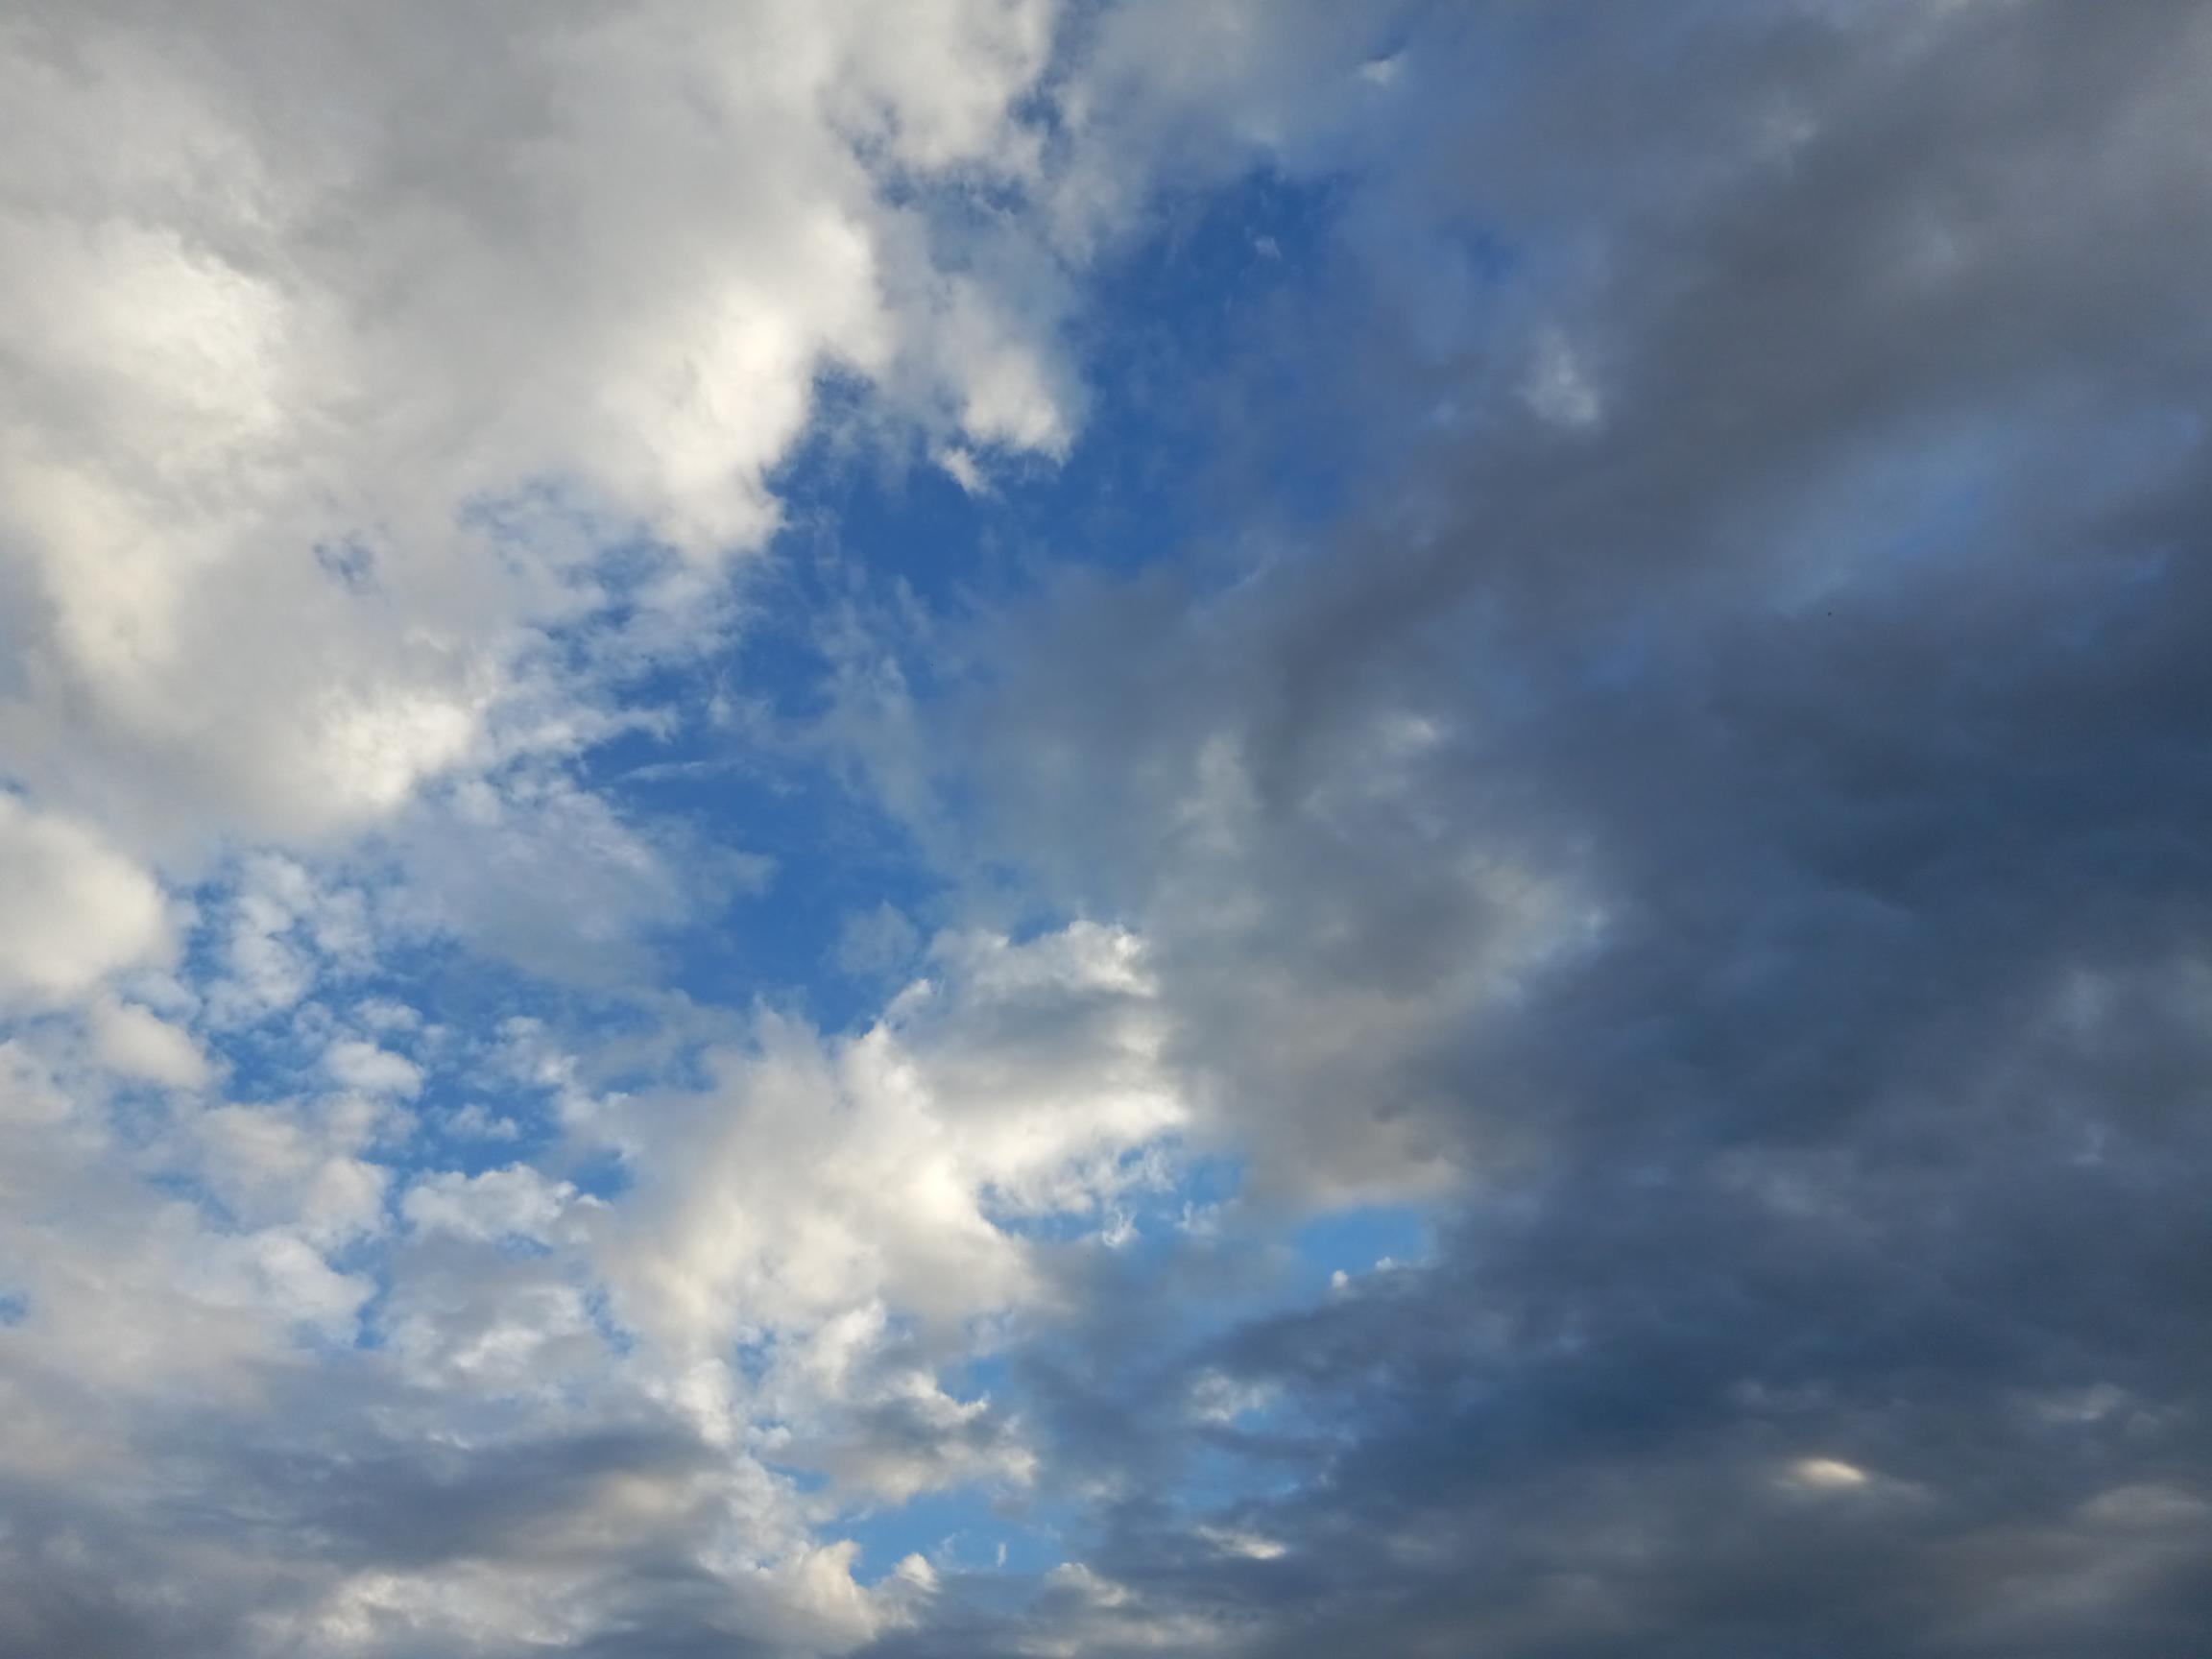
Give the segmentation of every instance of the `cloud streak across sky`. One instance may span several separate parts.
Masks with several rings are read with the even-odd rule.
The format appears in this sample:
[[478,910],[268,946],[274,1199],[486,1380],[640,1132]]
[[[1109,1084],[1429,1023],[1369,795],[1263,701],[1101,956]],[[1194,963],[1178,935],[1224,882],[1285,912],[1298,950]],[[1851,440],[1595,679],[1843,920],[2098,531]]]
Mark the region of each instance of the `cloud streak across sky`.
[[1700,0],[1684,6],[1170,3],[242,5],[20,0],[0,25],[0,1652],[22,1659],[1488,1654],[1501,1659],[2166,1659],[2212,1628],[2212,902],[2207,404],[2212,389],[2212,9],[2195,0]]

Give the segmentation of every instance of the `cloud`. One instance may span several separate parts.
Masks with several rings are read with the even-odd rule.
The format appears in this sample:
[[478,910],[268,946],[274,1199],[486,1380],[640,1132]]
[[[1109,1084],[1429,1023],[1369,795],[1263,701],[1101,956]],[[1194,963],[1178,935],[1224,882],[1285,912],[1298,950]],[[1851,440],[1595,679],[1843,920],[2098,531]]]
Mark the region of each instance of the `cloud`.
[[517,1165],[470,1177],[448,1171],[429,1178],[409,1190],[400,1208],[411,1224],[421,1230],[441,1230],[479,1240],[506,1238],[541,1238],[547,1235],[577,1194],[569,1183],[551,1183],[530,1166]]
[[82,993],[120,968],[159,960],[174,946],[161,889],[148,873],[82,822],[36,811],[14,797],[0,792],[0,998],[51,1002]]
[[204,1051],[188,1034],[136,1003],[106,1000],[94,1004],[88,1017],[93,1053],[99,1064],[126,1076],[180,1089],[197,1089],[208,1083],[213,1072]]
[[1016,110],[1046,66],[1049,7],[950,0],[907,35],[937,52],[887,54],[868,9],[777,6],[737,16],[664,3],[551,20],[531,7],[381,12],[372,23],[309,7],[274,31],[251,10],[222,5],[190,16],[119,3],[33,10],[8,31],[0,92],[41,141],[15,148],[0,177],[0,249],[6,249],[5,559],[12,664],[0,690],[0,766],[45,800],[97,816],[129,843],[187,856],[228,830],[288,837],[332,834],[389,816],[425,783],[499,755],[508,712],[545,696],[537,646],[612,601],[697,610],[699,580],[666,565],[624,591],[598,553],[631,524],[697,563],[757,547],[779,519],[769,476],[805,431],[826,375],[876,386],[891,419],[983,445],[1063,450],[1074,410],[1037,273],[934,242],[929,193],[1020,184],[1036,171],[1036,138]]
[[[11,1639],[38,1653],[86,1637],[145,1647],[172,1597],[200,1610],[183,1639],[204,1650],[505,1653],[522,1638],[586,1651],[635,1631],[673,1651],[743,1632],[769,1653],[835,1652],[922,1618],[931,1595],[926,1562],[863,1584],[855,1551],[788,1472],[824,1476],[840,1502],[890,1503],[961,1484],[1020,1491],[1035,1467],[1018,1413],[940,1375],[993,1340],[985,1326],[1050,1299],[1023,1222],[1067,1211],[1088,1215],[1129,1177],[1121,1156],[1173,1128],[1174,1103],[1149,1070],[1145,978],[1128,940],[1082,925],[1020,945],[988,936],[950,937],[876,1028],[834,1042],[764,1015],[746,1048],[712,1054],[704,1092],[602,1096],[576,1117],[577,1157],[616,1145],[628,1177],[609,1199],[530,1165],[401,1173],[419,1127],[398,1103],[443,1086],[439,1029],[371,1002],[375,1027],[426,1063],[352,1035],[314,1045],[328,1017],[312,1005],[277,1030],[302,1092],[283,1098],[179,1100],[148,1119],[73,1070],[65,1027],[5,1046],[0,1145],[0,1373],[12,1427],[0,1440],[0,1485],[33,1543],[0,1552]],[[131,1586],[87,1566],[42,1565],[59,1536],[97,1540],[103,1561],[134,1561]],[[174,1058],[181,1034],[145,1014],[113,1016],[118,1029]],[[212,1505],[225,1518],[185,1546],[174,1517]],[[532,1073],[588,1095],[571,1069],[540,1055]]]
[[[1028,1355],[1039,1480],[1091,1491],[1084,1595],[950,1582],[935,1627],[883,1652],[2078,1653],[2185,1640],[2204,1599],[2179,1563],[2201,1498],[2183,1427],[2202,1274],[2182,1264],[2208,1146],[2191,1102],[2206,946],[2191,713],[2207,693],[2196,635],[2208,332],[2191,291],[2204,200],[2190,145],[2208,37],[2200,8],[2152,7],[2092,32],[2063,7],[1706,8],[1601,29],[1468,10],[1408,25],[1387,84],[1405,160],[1340,186],[1336,263],[1291,336],[1346,410],[1342,443],[1377,457],[1346,510],[1226,573],[1194,558],[1076,575],[988,614],[952,652],[984,664],[972,685],[904,720],[930,734],[939,795],[909,752],[895,798],[968,857],[1018,865],[1052,903],[1118,916],[1143,944],[1165,1060],[1204,1134],[1253,1161],[1249,1197],[1299,1213],[1347,1199],[1423,1197],[1447,1217],[1436,1261],[1221,1328],[1216,1247],[1088,1286],[1087,1328]],[[1431,252],[1488,241],[1487,272],[1452,329],[1407,291],[1435,274]],[[1265,1403],[1195,1422],[1143,1412],[1138,1402],[1203,1397]],[[2036,1403],[2128,1399],[2127,1431]],[[1263,420],[1271,358],[1222,399]]]
[[[2200,5],[1713,4],[1580,19],[1556,8],[932,1],[888,31],[870,6],[176,9],[42,5],[0,26],[0,91],[31,134],[0,169],[0,1648],[44,1655],[993,1654],[2075,1655],[2183,1650],[2207,1623],[2202,1194],[2211,1167],[2205,709],[2206,17]],[[1419,1216],[1418,1262],[1313,1243],[1381,1206]]]
[[402,1056],[359,1040],[346,1039],[333,1044],[324,1056],[324,1070],[336,1084],[367,1094],[410,1097],[420,1093],[423,1082],[421,1070]]
[[[978,1481],[1018,1489],[1033,1466],[1017,1419],[984,1394],[948,1391],[937,1373],[971,1351],[967,1322],[1036,1302],[1042,1284],[1012,1217],[1094,1206],[1122,1177],[1118,1155],[1172,1126],[1171,1103],[1147,1090],[1142,977],[1124,939],[1084,927],[1022,945],[976,937],[945,943],[939,972],[873,1031],[835,1044],[764,1016],[750,1051],[717,1055],[707,1092],[607,1101],[583,1132],[618,1141],[631,1180],[609,1201],[527,1165],[397,1178],[391,1163],[416,1130],[396,1103],[436,1084],[422,1068],[357,1037],[329,1044],[311,1091],[294,1099],[180,1105],[153,1142],[32,1051],[7,1048],[0,1277],[13,1311],[0,1337],[12,1429],[0,1442],[0,1486],[41,1539],[67,1533],[138,1564],[135,1589],[87,1568],[42,1574],[34,1554],[0,1551],[0,1575],[24,1651],[59,1651],[87,1631],[143,1646],[165,1598],[192,1599],[205,1649],[506,1652],[524,1638],[586,1650],[634,1629],[672,1648],[744,1632],[770,1652],[834,1652],[918,1618],[929,1596],[926,1562],[864,1586],[853,1545],[816,1536],[825,1515],[781,1471],[807,1468],[874,1502]],[[214,1503],[228,1518],[189,1549],[173,1541],[175,1511]],[[1057,1074],[1125,1095],[1031,1097],[1027,1079]],[[308,1542],[271,1551],[265,1526]]]
[[1157,1065],[1149,988],[1131,940],[1109,929],[1083,924],[1022,944],[984,934],[941,938],[934,952],[940,973],[908,985],[869,1030],[830,1043],[783,1017],[765,1016],[746,1048],[710,1050],[707,1091],[626,1103],[605,1126],[639,1172],[609,1237],[608,1271],[621,1317],[680,1354],[709,1354],[735,1341],[788,1333],[827,1364],[851,1318],[877,1319],[885,1304],[940,1334],[1041,1294],[1028,1245],[1013,1224],[1056,1214],[1088,1214],[1132,1177],[1125,1157],[1180,1126],[1181,1104]]
[[[772,861],[725,845],[709,845],[680,825],[640,827],[567,778],[523,769],[491,780],[468,780],[419,801],[373,842],[363,871],[383,880],[379,908],[385,926],[403,938],[453,939],[541,977],[606,988],[650,978],[652,937],[695,917],[702,907],[766,887],[774,878]],[[551,891],[563,895],[558,906],[545,902]]]

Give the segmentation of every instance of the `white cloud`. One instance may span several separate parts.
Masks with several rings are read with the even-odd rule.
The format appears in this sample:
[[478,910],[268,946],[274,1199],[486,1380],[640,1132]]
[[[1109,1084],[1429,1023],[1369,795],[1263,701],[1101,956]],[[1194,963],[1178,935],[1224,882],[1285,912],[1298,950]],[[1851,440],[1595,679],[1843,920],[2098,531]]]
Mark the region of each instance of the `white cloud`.
[[296,1007],[328,975],[360,972],[373,961],[375,944],[366,896],[360,889],[320,879],[304,864],[273,852],[248,857],[237,871],[216,914],[221,934],[217,953],[222,971],[204,984],[210,1018],[217,1026],[246,1024]]
[[222,1105],[185,1120],[188,1164],[235,1218],[251,1226],[291,1228],[318,1243],[333,1244],[380,1231],[389,1173],[364,1156],[383,1122],[380,1110],[367,1100],[316,1105]]
[[716,1086],[706,1094],[635,1101],[620,1120],[638,1176],[609,1238],[609,1274],[623,1316],[678,1352],[706,1352],[746,1334],[806,1330],[878,1302],[940,1326],[1007,1306],[1035,1291],[1026,1245],[996,1218],[1088,1210],[1129,1179],[1122,1156],[1177,1128],[1183,1108],[1157,1063],[1157,1020],[1136,940],[1109,928],[1083,923],[1022,945],[989,934],[948,937],[935,949],[943,978],[911,985],[872,1030],[830,1045],[782,1018],[764,1019],[756,1049],[714,1056]]
[[162,894],[153,877],[82,822],[34,810],[18,799],[0,790],[0,999],[49,1001],[80,994],[121,967],[162,958],[172,944]]
[[423,1082],[422,1070],[404,1057],[359,1039],[343,1039],[331,1045],[324,1055],[323,1068],[331,1080],[343,1087],[365,1093],[410,1099],[421,1092]]
[[517,1165],[469,1177],[452,1172],[436,1174],[414,1186],[401,1202],[402,1213],[414,1227],[426,1231],[441,1231],[485,1242],[510,1237],[537,1240],[545,1239],[579,1198],[575,1188],[567,1182],[552,1182],[528,1166]]
[[1558,426],[1574,429],[1589,428],[1602,421],[1603,401],[1597,387],[1591,382],[1585,364],[1567,336],[1556,328],[1540,331],[1522,388],[1523,399],[1543,420]]
[[1286,1553],[1287,1547],[1278,1540],[1251,1531],[1230,1527],[1199,1527],[1196,1533],[1223,1554],[1245,1559],[1263,1561],[1277,1559]]
[[[0,98],[28,135],[0,157],[0,339],[12,370],[0,419],[0,629],[16,670],[0,679],[0,767],[54,805],[95,814],[128,844],[197,855],[210,834],[323,836],[389,816],[427,781],[491,758],[521,735],[516,711],[559,694],[528,656],[541,630],[589,613],[603,594],[596,546],[637,521],[698,563],[757,545],[779,517],[767,476],[805,429],[823,373],[868,380],[889,416],[948,441],[1060,451],[1075,403],[1051,338],[1058,306],[1050,265],[940,239],[926,192],[1033,178],[1039,141],[1013,112],[1046,65],[1055,8],[1042,0],[943,0],[890,33],[870,6],[795,3],[718,10],[667,0],[555,14],[531,5],[293,10],[280,30],[249,6],[170,10],[114,1],[34,9],[0,36]],[[697,613],[697,585],[665,571],[643,598]]]
[[1785,1477],[1791,1485],[1814,1491],[1842,1491],[1866,1487],[1871,1478],[1864,1469],[1834,1457],[1815,1456],[1796,1460],[1789,1466]]
[[210,1078],[211,1067],[200,1045],[188,1034],[137,1004],[105,998],[92,1005],[87,1017],[93,1055],[98,1063],[123,1075],[174,1088],[192,1089],[203,1087]]

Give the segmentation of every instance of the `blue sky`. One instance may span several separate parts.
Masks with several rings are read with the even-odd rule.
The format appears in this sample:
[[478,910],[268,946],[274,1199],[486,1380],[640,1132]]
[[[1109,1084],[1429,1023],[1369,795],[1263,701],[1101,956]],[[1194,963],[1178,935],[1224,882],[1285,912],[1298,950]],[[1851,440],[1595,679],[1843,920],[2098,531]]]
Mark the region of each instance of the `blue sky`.
[[2205,1626],[2204,1012],[2212,967],[2202,636],[2212,12],[2197,0],[1580,5],[1007,0],[257,8],[36,0],[0,26],[0,96],[26,136],[0,157],[0,1650],[13,1659],[806,1659],[1483,1652],[1501,1659],[2097,1659],[2182,1652]]

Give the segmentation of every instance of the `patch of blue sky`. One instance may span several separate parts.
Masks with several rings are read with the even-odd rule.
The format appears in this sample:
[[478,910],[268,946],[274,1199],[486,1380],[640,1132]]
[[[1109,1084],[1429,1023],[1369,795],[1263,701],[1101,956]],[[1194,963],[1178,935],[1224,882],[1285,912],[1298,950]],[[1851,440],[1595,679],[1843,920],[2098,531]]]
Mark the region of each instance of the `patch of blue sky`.
[[[929,608],[950,611],[1071,564],[1128,570],[1178,553],[1229,517],[1229,507],[1205,484],[1254,432],[1224,421],[1226,391],[1260,357],[1296,373],[1291,354],[1253,349],[1324,276],[1336,188],[1261,173],[1227,188],[1180,197],[1160,208],[1153,228],[1088,279],[1082,326],[1070,343],[1088,399],[1077,443],[1061,462],[992,452],[978,457],[984,485],[973,494],[928,458],[855,443],[833,398],[821,422],[774,480],[788,521],[778,549],[805,583],[806,559],[821,563],[833,585],[859,569],[871,584],[901,584]],[[1284,454],[1269,476],[1285,497],[1326,513],[1339,481],[1311,454]]]
[[898,824],[862,805],[823,770],[803,765],[772,768],[734,758],[724,764],[665,767],[649,762],[625,774],[595,765],[593,779],[659,817],[681,812],[705,827],[717,826],[747,854],[771,860],[772,871],[758,891],[733,896],[727,905],[660,938],[661,981],[706,1003],[741,1008],[760,1000],[801,1014],[827,1030],[844,1030],[874,1018],[888,983],[908,964],[891,958],[861,968],[840,957],[848,922],[890,904],[925,937],[941,882],[928,871]]
[[1221,1155],[1193,1153],[1173,1141],[1134,1148],[1121,1155],[1118,1168],[1127,1183],[1096,1203],[1067,1211],[1028,1212],[995,1203],[987,1192],[984,1212],[1002,1232],[1044,1245],[1080,1244],[1110,1250],[1135,1271],[1159,1265],[1205,1228],[1210,1211],[1232,1198],[1243,1179],[1241,1161]]
[[[1008,1233],[1046,1245],[1079,1245],[1110,1251],[1119,1275],[1166,1284],[1201,1255],[1225,1271],[1212,1279],[1197,1322],[1245,1316],[1313,1303],[1340,1286],[1374,1272],[1420,1265],[1431,1258],[1435,1245],[1433,1210],[1415,1203],[1359,1205],[1264,1227],[1261,1216],[1237,1205],[1245,1166],[1239,1158],[1217,1153],[1184,1155],[1173,1145],[1155,1149],[1165,1179],[1125,1189],[1094,1208],[1042,1214],[993,1214],[994,1223]],[[1234,1226],[1217,1227],[1217,1216],[1234,1212]],[[1164,1305],[1154,1310],[1162,1321],[1169,1317]]]
[[1172,1485],[1162,1494],[1164,1505],[1191,1526],[1252,1503],[1291,1495],[1310,1479],[1316,1452],[1316,1436],[1299,1431],[1290,1420],[1295,1414],[1280,1405],[1258,1407],[1236,1423],[1191,1436],[1187,1455]]
[[1434,1248],[1434,1218],[1429,1208],[1407,1204],[1364,1205],[1317,1216],[1298,1225],[1292,1236],[1292,1246],[1300,1264],[1298,1279],[1300,1288],[1309,1292],[1331,1287],[1339,1272],[1349,1280],[1388,1267],[1417,1265],[1431,1259]]
[[[1122,1283],[1119,1294],[1143,1302],[1152,1358],[1130,1357],[1135,1367],[1169,1378],[1187,1376],[1177,1356],[1200,1355],[1220,1333],[1241,1322],[1310,1307],[1344,1291],[1335,1284],[1426,1262],[1434,1246],[1432,1216],[1417,1205],[1368,1205],[1285,1226],[1273,1248],[1262,1237],[1240,1236],[1233,1244],[1184,1225],[1141,1223],[1126,1242],[1093,1262]],[[971,1483],[895,1503],[860,1504],[840,1519],[836,1531],[862,1543],[871,1575],[888,1572],[908,1552],[922,1552],[945,1571],[987,1574],[998,1570],[1001,1545],[1005,1572],[1036,1573],[1081,1554],[1083,1513],[1029,1496]],[[1233,1402],[1220,1418],[1194,1437],[1172,1480],[1149,1495],[1184,1526],[1209,1526],[1245,1505],[1286,1495],[1310,1473],[1318,1425],[1292,1400],[1267,1393]],[[1024,1376],[1038,1366],[1086,1376],[1094,1361],[1047,1324],[1014,1348],[982,1354],[945,1372],[940,1382],[958,1399],[988,1395],[996,1406],[1022,1411]],[[1194,1162],[1185,1180],[1131,1208],[1153,1223],[1234,1201],[1241,1170],[1232,1159],[1207,1158]],[[1024,1226],[1034,1238],[1098,1226],[1095,1216],[1058,1228]],[[1202,1402],[1162,1397],[1152,1410],[1198,1409]],[[1195,1270],[1196,1260],[1228,1252]]]
[[1333,400],[1312,401],[1312,357],[1294,348],[1332,308],[1331,291],[1342,276],[1332,249],[1342,193],[1332,180],[1298,180],[1261,171],[1231,187],[1172,200],[1160,208],[1154,233],[1136,244],[1100,277],[1078,347],[1093,392],[1086,440],[1067,464],[1034,486],[1032,503],[1051,557],[1121,571],[1166,559],[1200,558],[1202,577],[1222,543],[1236,544],[1257,507],[1272,521],[1312,526],[1339,508],[1350,475],[1310,424]]
[[[2029,574],[2018,560],[2022,542],[2036,534],[2011,484],[2022,476],[2046,476],[2055,488],[2126,499],[2157,488],[2159,479],[2187,473],[2200,449],[2205,421],[2195,414],[2157,407],[2091,435],[2060,422],[2063,444],[2055,451],[2046,411],[2030,406],[1990,411],[1963,420],[1952,414],[1866,445],[1852,464],[1786,497],[1778,506],[1791,516],[1791,575],[1778,601],[1785,614],[1809,613],[1890,580],[1911,566],[1943,565],[1984,571],[1990,581],[2017,585]],[[1767,527],[1754,517],[1753,535]]]
[[1070,1535],[1080,1515],[1072,1504],[1056,1503],[1037,1493],[966,1486],[914,1496],[899,1504],[864,1505],[841,1515],[831,1530],[861,1545],[862,1558],[858,1575],[865,1582],[881,1578],[908,1554],[922,1554],[942,1574],[1032,1575],[1051,1569],[1069,1557]]
[[1012,1362],[1002,1351],[985,1350],[950,1368],[941,1380],[941,1385],[957,1398],[968,1401],[985,1396],[1001,1403],[1009,1398],[1015,1383]]
[[[455,1033],[495,1031],[510,1016],[541,1014],[567,998],[530,975],[442,941],[388,947],[371,972],[349,972],[319,963],[322,973],[304,999],[211,1034],[210,1046],[229,1069],[228,1094],[245,1102],[276,1102],[333,1086],[323,1061],[333,1041],[357,1037],[423,1067],[423,1092],[410,1101],[434,1127],[448,1114],[475,1102],[515,1127],[516,1136],[499,1140],[510,1151],[541,1142],[549,1132],[541,1090],[529,1086],[478,1046],[455,1054],[443,1046]],[[191,942],[187,970],[196,977],[216,974],[215,944],[204,936]],[[382,1023],[378,1016],[402,1010],[421,1022]]]
[[[1079,440],[1063,463],[985,455],[986,488],[974,494],[926,458],[856,439],[865,394],[837,378],[826,382],[816,433],[775,476],[786,522],[769,557],[743,569],[727,646],[699,660],[661,662],[624,686],[624,704],[675,711],[674,720],[622,731],[580,760],[579,780],[646,821],[688,820],[707,842],[771,862],[765,884],[661,938],[667,983],[705,1002],[741,1007],[763,998],[835,1031],[865,1022],[881,1004],[885,982],[839,965],[836,942],[850,918],[891,904],[926,938],[941,911],[948,881],[891,816],[863,801],[793,733],[825,708],[835,666],[822,621],[891,604],[947,616],[998,601],[1068,565],[1124,571],[1187,554],[1243,517],[1255,472],[1277,514],[1320,519],[1338,502],[1327,445],[1300,442],[1281,411],[1310,403],[1286,387],[1253,387],[1251,364],[1269,361],[1295,374],[1302,353],[1256,349],[1326,306],[1336,189],[1264,173],[1166,204],[1153,228],[1094,276],[1076,350],[1090,400]],[[527,527],[536,513],[562,507],[557,495],[481,508],[488,523]],[[900,656],[904,688],[922,700],[936,694],[926,651]],[[1033,915],[1031,931],[1061,925],[1067,917]],[[637,580],[645,580],[653,555],[638,547]]]
[[[863,1551],[859,1577],[870,1582],[889,1575],[909,1554],[922,1554],[943,1573],[1028,1574],[1049,1569],[1062,1559],[1063,1542],[1078,1512],[1075,1507],[1002,1480],[965,1482],[898,1500],[855,1497],[836,1509],[825,1532],[857,1542]],[[1003,1358],[983,1356],[959,1368],[949,1391],[963,1401],[987,1393],[1002,1407],[1013,1386],[1013,1377]],[[802,1496],[827,1497],[831,1491],[830,1478],[821,1470],[770,1458],[766,1464]],[[741,1348],[738,1358],[750,1374],[765,1363],[767,1348],[754,1343]]]

